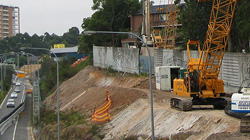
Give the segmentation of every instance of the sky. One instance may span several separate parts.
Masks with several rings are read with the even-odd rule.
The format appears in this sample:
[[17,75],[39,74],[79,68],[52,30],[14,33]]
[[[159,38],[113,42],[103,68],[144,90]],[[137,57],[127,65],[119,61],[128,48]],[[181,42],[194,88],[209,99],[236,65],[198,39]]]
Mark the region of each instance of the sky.
[[21,34],[26,32],[30,35],[36,34],[40,36],[47,32],[50,34],[54,33],[57,35],[62,35],[68,31],[72,27],[77,27],[81,32],[82,30],[81,25],[84,18],[91,17],[94,11],[93,12],[91,8],[93,4],[93,0],[0,0],[0,5],[4,5],[16,7],[20,7],[20,18]]
[[[81,32],[82,30],[81,25],[84,18],[90,17],[95,12],[91,8],[93,4],[93,0],[0,0],[0,4],[9,6],[18,7],[20,8],[20,24],[21,28],[20,32],[23,33],[27,32],[30,35],[36,34],[40,36],[47,32],[50,34],[54,33],[57,35],[62,35],[68,31],[72,27],[77,27]],[[155,2],[154,5],[167,4],[168,0],[152,0]]]

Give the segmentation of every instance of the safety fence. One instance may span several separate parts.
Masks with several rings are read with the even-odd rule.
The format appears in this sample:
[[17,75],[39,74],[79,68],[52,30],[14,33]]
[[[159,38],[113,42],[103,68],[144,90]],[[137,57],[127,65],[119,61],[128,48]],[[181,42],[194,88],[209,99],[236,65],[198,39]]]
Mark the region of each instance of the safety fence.
[[93,114],[92,115],[92,121],[99,122],[104,122],[109,121],[111,116],[108,111],[110,109],[111,105],[111,100],[109,96],[108,95],[108,91],[106,92],[107,100],[101,107],[97,108]]

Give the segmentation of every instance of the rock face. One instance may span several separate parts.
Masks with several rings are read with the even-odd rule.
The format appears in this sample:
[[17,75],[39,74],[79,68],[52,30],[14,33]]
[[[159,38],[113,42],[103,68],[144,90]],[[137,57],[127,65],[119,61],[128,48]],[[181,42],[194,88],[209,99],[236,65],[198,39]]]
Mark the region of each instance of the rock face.
[[[91,122],[91,115],[96,107],[101,106],[106,100],[106,90],[108,90],[111,98],[111,108],[109,111],[112,117],[110,122],[100,125],[102,126],[101,133],[105,135],[103,139],[109,140],[114,139],[122,139],[133,135],[139,139],[150,139],[151,135],[151,119],[148,77],[139,77],[122,73],[114,74],[110,75],[105,71],[90,67],[87,67],[69,80],[60,85],[60,110],[66,112],[73,110],[78,112],[87,117],[88,125],[81,125],[68,127],[62,129],[62,139],[81,139],[88,138],[88,134],[87,132],[90,128],[95,123]],[[170,108],[169,99],[174,96],[171,92],[159,91],[155,90],[155,81],[153,78],[154,112],[154,117],[155,137],[160,139],[188,139],[192,140],[203,139],[209,139],[210,137],[214,137],[218,139],[227,135],[225,134],[238,135],[239,131],[240,120],[226,115],[223,110],[215,110],[210,107],[198,106],[192,111],[188,112],[184,112]],[[46,126],[43,129],[42,134],[45,139],[56,138],[56,125]],[[56,110],[56,93],[52,93],[43,103],[46,109],[51,110]],[[55,137],[52,136],[46,137],[46,135],[55,135]],[[244,138],[250,138],[247,134]]]

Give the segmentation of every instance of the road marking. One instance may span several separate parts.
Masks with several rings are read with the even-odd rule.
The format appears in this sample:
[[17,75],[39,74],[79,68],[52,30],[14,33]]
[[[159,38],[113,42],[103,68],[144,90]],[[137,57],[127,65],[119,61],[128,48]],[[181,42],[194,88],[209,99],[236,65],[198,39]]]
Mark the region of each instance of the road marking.
[[14,130],[13,135],[13,140],[15,140],[16,129],[17,127],[19,115],[18,114],[17,118]]
[[75,98],[67,104],[62,108],[59,110],[63,110],[65,108],[77,99],[81,96],[88,91],[88,89],[86,90]]

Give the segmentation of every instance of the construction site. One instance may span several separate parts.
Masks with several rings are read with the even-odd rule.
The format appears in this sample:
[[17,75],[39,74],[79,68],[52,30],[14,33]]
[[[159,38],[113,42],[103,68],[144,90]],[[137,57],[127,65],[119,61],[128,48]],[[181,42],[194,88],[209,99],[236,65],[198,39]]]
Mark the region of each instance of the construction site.
[[[178,35],[176,30],[181,26],[177,20],[179,12],[173,0],[168,0],[166,7],[159,6],[153,10],[164,13],[165,22],[150,24],[150,5],[148,0],[143,2],[143,8],[142,45],[141,49],[130,47],[128,49],[124,48],[105,47],[93,45],[93,66],[89,66],[81,71],[73,77],[60,85],[60,111],[64,112],[75,111],[80,113],[87,118],[85,124],[62,128],[62,137],[65,139],[103,139],[107,140],[116,139],[161,139],[188,140],[206,139],[210,140],[214,139],[241,140],[250,139],[250,117],[246,114],[250,113],[250,81],[246,82],[250,77],[249,68],[249,54],[234,54],[226,52],[237,0],[196,0],[199,2],[213,2],[204,44],[197,40],[188,40],[185,51],[181,50],[177,47],[176,39]],[[56,139],[56,125],[51,124],[42,128],[42,139]],[[45,99],[43,103],[45,110],[52,110],[56,111],[57,107],[55,103],[57,99],[56,92]],[[97,134],[89,133],[92,125],[96,125],[100,128]],[[146,72],[148,76],[136,76]],[[153,53],[153,62],[151,57],[149,52]],[[117,72],[110,72],[109,69],[115,70]]]

